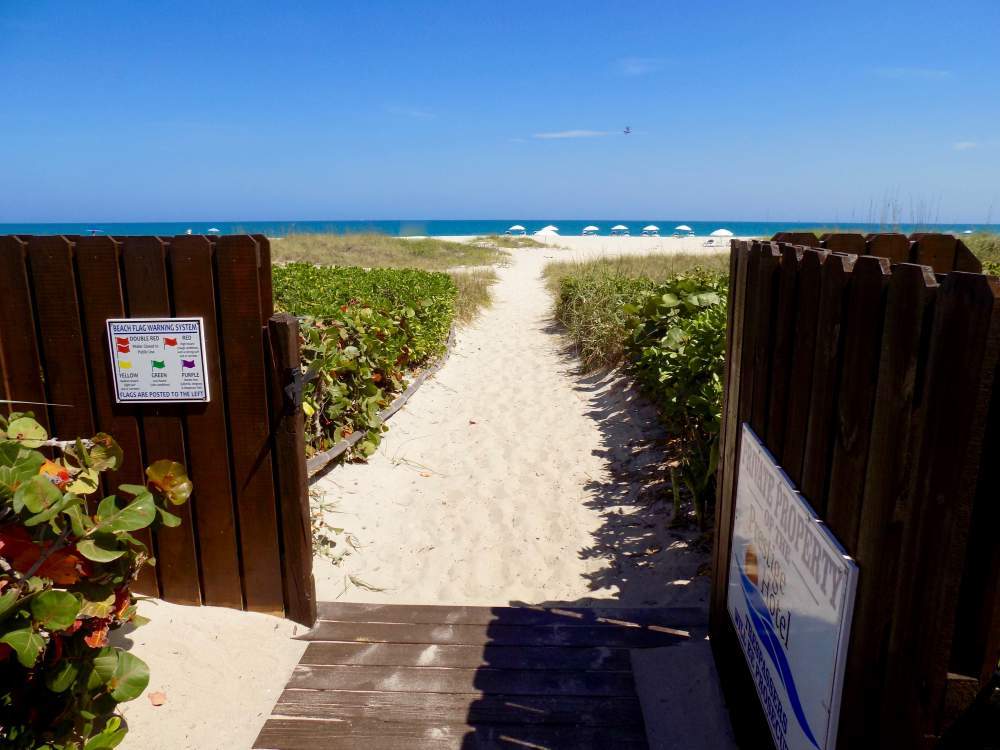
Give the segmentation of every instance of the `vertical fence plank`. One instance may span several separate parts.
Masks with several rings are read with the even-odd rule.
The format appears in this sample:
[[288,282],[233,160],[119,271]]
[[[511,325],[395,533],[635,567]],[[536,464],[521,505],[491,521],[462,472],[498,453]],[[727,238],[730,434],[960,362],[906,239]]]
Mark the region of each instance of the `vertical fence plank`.
[[801,486],[802,468],[804,458],[815,357],[817,328],[822,277],[822,267],[828,256],[829,252],[805,249],[800,262],[798,302],[787,406],[787,423],[782,453],[779,458],[788,476],[797,486]]
[[828,233],[821,236],[822,247],[832,252],[848,253],[860,255],[866,253],[866,241],[864,236],[860,234],[844,233]]
[[73,263],[73,245],[62,236],[31,237],[27,249],[38,324],[40,350],[48,400],[67,406],[51,408],[51,432],[63,439],[92,436],[94,429],[86,356]]
[[821,243],[818,237],[812,232],[778,232],[772,238],[773,242],[790,244],[813,248],[821,248]]
[[971,527],[959,603],[951,667],[952,672],[976,676],[982,685],[986,683],[1000,659],[1000,547],[995,538],[1000,525],[1000,504],[997,500],[1000,473],[1000,426],[1000,373],[995,373],[993,393],[984,441],[983,457],[975,500],[973,505]]
[[784,243],[779,247],[782,255],[779,274],[777,307],[775,319],[774,347],[771,372],[771,395],[768,408],[766,443],[772,454],[779,458],[783,455],[793,349],[795,338],[796,309],[798,302],[798,285],[802,249]]
[[956,240],[954,266],[954,270],[976,273],[982,273],[982,264],[978,257],[975,256],[961,240]]
[[749,242],[733,241],[731,252],[729,298],[727,315],[731,320],[727,347],[727,386],[724,395],[722,414],[723,427],[720,442],[720,469],[726,468],[718,477],[715,516],[715,543],[713,549],[713,581],[711,607],[711,623],[715,634],[721,633],[727,615],[725,610],[726,582],[728,574],[728,548],[731,536],[732,514],[732,488],[734,483],[736,442],[738,438],[737,421],[743,345],[743,327],[745,315],[749,253]]
[[891,611],[890,603],[896,587],[904,523],[904,499],[916,458],[918,384],[937,285],[930,268],[902,263],[893,267],[888,289],[869,447],[857,541],[853,553],[861,573],[858,584],[842,701],[839,745],[848,748],[869,746],[878,737],[879,708]]
[[956,240],[954,236],[934,233],[915,233],[910,235],[912,261],[919,264],[931,266],[938,273],[947,273],[954,269],[956,250]]
[[260,303],[262,318],[262,323],[266,326],[269,320],[274,314],[274,307],[271,250],[269,238],[262,234],[252,235],[258,247],[259,279]]
[[960,577],[964,566],[972,502],[975,491],[986,418],[1000,344],[1000,281],[980,275],[953,272],[946,276],[938,292],[924,398],[926,417],[909,505],[912,513],[904,535],[900,577],[895,598],[881,725],[883,741],[912,747],[937,733],[950,658]]
[[898,233],[874,233],[866,236],[866,254],[889,259],[892,263],[907,263],[910,259],[910,243],[905,235]]
[[35,405],[21,404],[6,405],[5,411],[32,411],[39,422],[49,430],[51,426],[47,407],[43,404],[48,400],[42,375],[42,366],[36,335],[36,318],[28,275],[25,243],[15,236],[0,236],[0,319],[3,323],[0,339],[0,355],[3,359],[6,391],[6,399],[39,402]]
[[780,251],[775,243],[761,243],[761,255],[758,268],[755,295],[757,299],[756,320],[757,328],[754,341],[753,363],[754,381],[749,421],[757,434],[762,437],[766,435],[769,400],[771,393],[771,376],[774,318],[777,309],[778,283],[781,258]]
[[840,382],[835,406],[833,454],[829,476],[827,511],[824,519],[834,534],[850,554],[854,552],[861,513],[862,490],[869,449],[874,392],[878,370],[886,287],[888,283],[890,265],[887,259],[861,255],[854,265],[844,311],[842,327],[843,348],[840,360]]
[[215,295],[215,283],[211,243],[203,236],[185,235],[171,239],[169,256],[174,313],[177,317],[202,316],[206,350],[206,373],[210,390],[210,401],[202,404],[187,404],[184,409],[188,455],[188,469],[195,487],[192,500],[197,523],[198,545],[203,601],[210,605],[242,608],[243,604],[235,510],[232,500],[232,482],[229,455],[229,441],[222,377]]
[[239,517],[239,527],[247,608],[254,610],[277,613],[283,612],[283,598],[269,430],[263,330],[261,320],[256,243],[250,237],[227,236],[218,238],[215,255],[219,295],[220,336],[227,365],[224,375],[230,433],[235,437],[231,444],[234,486]]
[[[128,237],[123,243],[123,260],[129,317],[172,317],[165,257],[165,244],[156,237]],[[177,603],[197,604],[201,602],[194,523],[195,515],[192,511],[193,498],[187,504],[170,509],[183,520],[177,528],[162,527],[156,531],[157,571],[163,597]],[[186,464],[185,447],[181,409],[175,405],[148,404],[143,406],[142,426],[147,463],[164,458]]]
[[311,627],[316,619],[316,598],[312,567],[312,537],[305,455],[305,427],[301,399],[299,336],[298,323],[295,317],[284,312],[269,319],[271,403],[271,422],[275,445],[276,489],[281,520],[282,542],[282,568],[284,583],[286,617]]
[[[115,404],[106,327],[106,319],[125,317],[124,299],[119,269],[119,245],[111,237],[87,237],[76,240],[77,270],[89,364],[90,380],[93,391],[95,425],[97,430],[111,434],[123,450],[123,462],[119,470],[109,473],[107,490],[112,493],[119,484],[145,484],[139,425],[135,406]],[[155,569],[145,564],[139,574],[136,590],[147,595],[156,596],[160,594]],[[152,536],[147,528],[132,533],[154,553]]]
[[816,334],[815,360],[812,375],[808,423],[802,467],[801,491],[820,517],[825,517],[828,480],[833,440],[833,420],[839,376],[839,358],[841,354],[842,336],[841,324],[846,292],[850,283],[855,257],[834,253],[829,256],[823,266]]

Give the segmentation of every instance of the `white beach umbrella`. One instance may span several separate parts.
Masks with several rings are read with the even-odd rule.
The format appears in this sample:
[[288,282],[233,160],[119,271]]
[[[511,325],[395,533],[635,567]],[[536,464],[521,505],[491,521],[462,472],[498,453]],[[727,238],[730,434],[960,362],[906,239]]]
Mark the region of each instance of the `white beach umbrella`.
[[221,233],[221,230],[213,227],[214,228],[209,228],[206,233],[211,233],[216,234]]
[[653,232],[657,232],[659,231],[659,227],[654,225],[646,225],[648,226],[644,227],[642,231]]
[[517,224],[512,226],[511,226],[508,231],[525,231],[525,227],[521,225]]
[[733,236],[733,232],[727,229],[721,228],[711,232],[710,236],[715,237],[729,237]]
[[677,231],[682,231],[689,232],[693,231],[690,226],[685,225],[681,224],[683,225],[679,225],[674,228]]
[[539,230],[540,231],[545,231],[558,232],[559,230],[558,226],[552,225],[548,225]]
[[547,226],[533,233],[535,237],[536,236],[558,236],[558,232],[555,227]]
[[612,227],[612,231],[618,231],[627,230],[628,228],[627,226],[619,224]]
[[599,231],[599,227],[593,225],[589,225],[584,227],[582,230],[584,234]]

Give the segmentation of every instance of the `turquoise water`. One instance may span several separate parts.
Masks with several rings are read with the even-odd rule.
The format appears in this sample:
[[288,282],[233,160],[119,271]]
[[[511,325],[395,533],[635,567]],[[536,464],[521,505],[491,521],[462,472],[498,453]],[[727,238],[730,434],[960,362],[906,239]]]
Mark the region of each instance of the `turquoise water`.
[[[785,231],[823,226],[834,227],[841,231],[889,231],[880,225],[836,222],[774,222],[696,221],[681,219],[610,219],[568,220],[562,219],[524,220],[516,219],[496,220],[450,220],[316,221],[284,222],[280,221],[198,222],[86,223],[0,223],[0,234],[52,234],[85,235],[94,230],[111,235],[150,235],[171,236],[184,233],[189,229],[196,234],[206,233],[210,229],[218,229],[222,234],[257,233],[280,238],[292,232],[315,233],[377,232],[397,236],[431,235],[440,236],[502,234],[512,225],[521,223],[529,233],[549,224],[556,225],[562,235],[580,235],[584,227],[591,224],[598,226],[600,235],[608,235],[612,226],[619,224],[628,226],[633,236],[639,235],[643,227],[650,224],[658,226],[662,235],[670,235],[676,225],[688,225],[701,237],[719,228],[725,228],[740,236],[763,236]],[[901,231],[938,231],[957,234],[967,230],[983,230],[1000,231],[1000,225],[941,224],[932,226],[902,226]]]

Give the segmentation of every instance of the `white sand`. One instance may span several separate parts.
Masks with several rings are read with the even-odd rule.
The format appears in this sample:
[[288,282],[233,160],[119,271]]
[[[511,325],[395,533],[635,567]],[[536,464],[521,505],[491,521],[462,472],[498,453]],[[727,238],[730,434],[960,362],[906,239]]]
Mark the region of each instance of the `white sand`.
[[[694,535],[668,530],[669,509],[655,498],[667,499],[663,471],[654,467],[663,457],[661,432],[653,410],[616,375],[581,376],[551,318],[551,300],[540,274],[549,260],[592,257],[623,252],[704,251],[700,240],[663,238],[553,238],[571,248],[522,249],[513,251],[511,265],[500,270],[494,306],[469,328],[460,331],[450,360],[393,419],[377,454],[367,463],[337,468],[315,485],[338,507],[329,522],[353,532],[362,546],[337,567],[319,558],[314,566],[319,599],[376,602],[474,604],[565,602],[640,605],[705,604],[708,579],[694,574],[707,557],[687,547]],[[358,581],[383,590],[375,591],[356,585]]]
[[[128,750],[194,750],[223,749],[244,750],[251,746],[305,648],[305,641],[292,640],[292,636],[306,631],[303,627],[277,617],[213,607],[189,607],[153,600],[140,604],[140,612],[152,621],[128,633],[115,632],[113,644],[130,650],[149,664],[151,679],[145,694],[121,707],[130,728],[122,747]],[[167,696],[164,704],[154,708],[147,695],[160,691]]]

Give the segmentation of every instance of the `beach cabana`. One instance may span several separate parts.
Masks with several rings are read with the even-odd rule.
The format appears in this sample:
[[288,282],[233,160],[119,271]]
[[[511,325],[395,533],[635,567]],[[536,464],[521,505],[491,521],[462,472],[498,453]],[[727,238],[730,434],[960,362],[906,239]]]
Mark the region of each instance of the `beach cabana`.
[[629,230],[627,226],[619,224],[612,227],[611,232],[611,236],[629,236]]
[[655,225],[648,225],[642,229],[642,236],[651,237],[659,237],[659,228]]
[[714,231],[709,235],[712,237],[732,237],[734,233],[727,229],[721,228]]
[[591,236],[596,235],[599,231],[599,227],[593,225],[589,225],[584,227],[582,231],[582,236]]
[[526,234],[526,231],[524,226],[517,224],[515,224],[508,229],[505,233],[507,235],[511,235],[522,236]]

